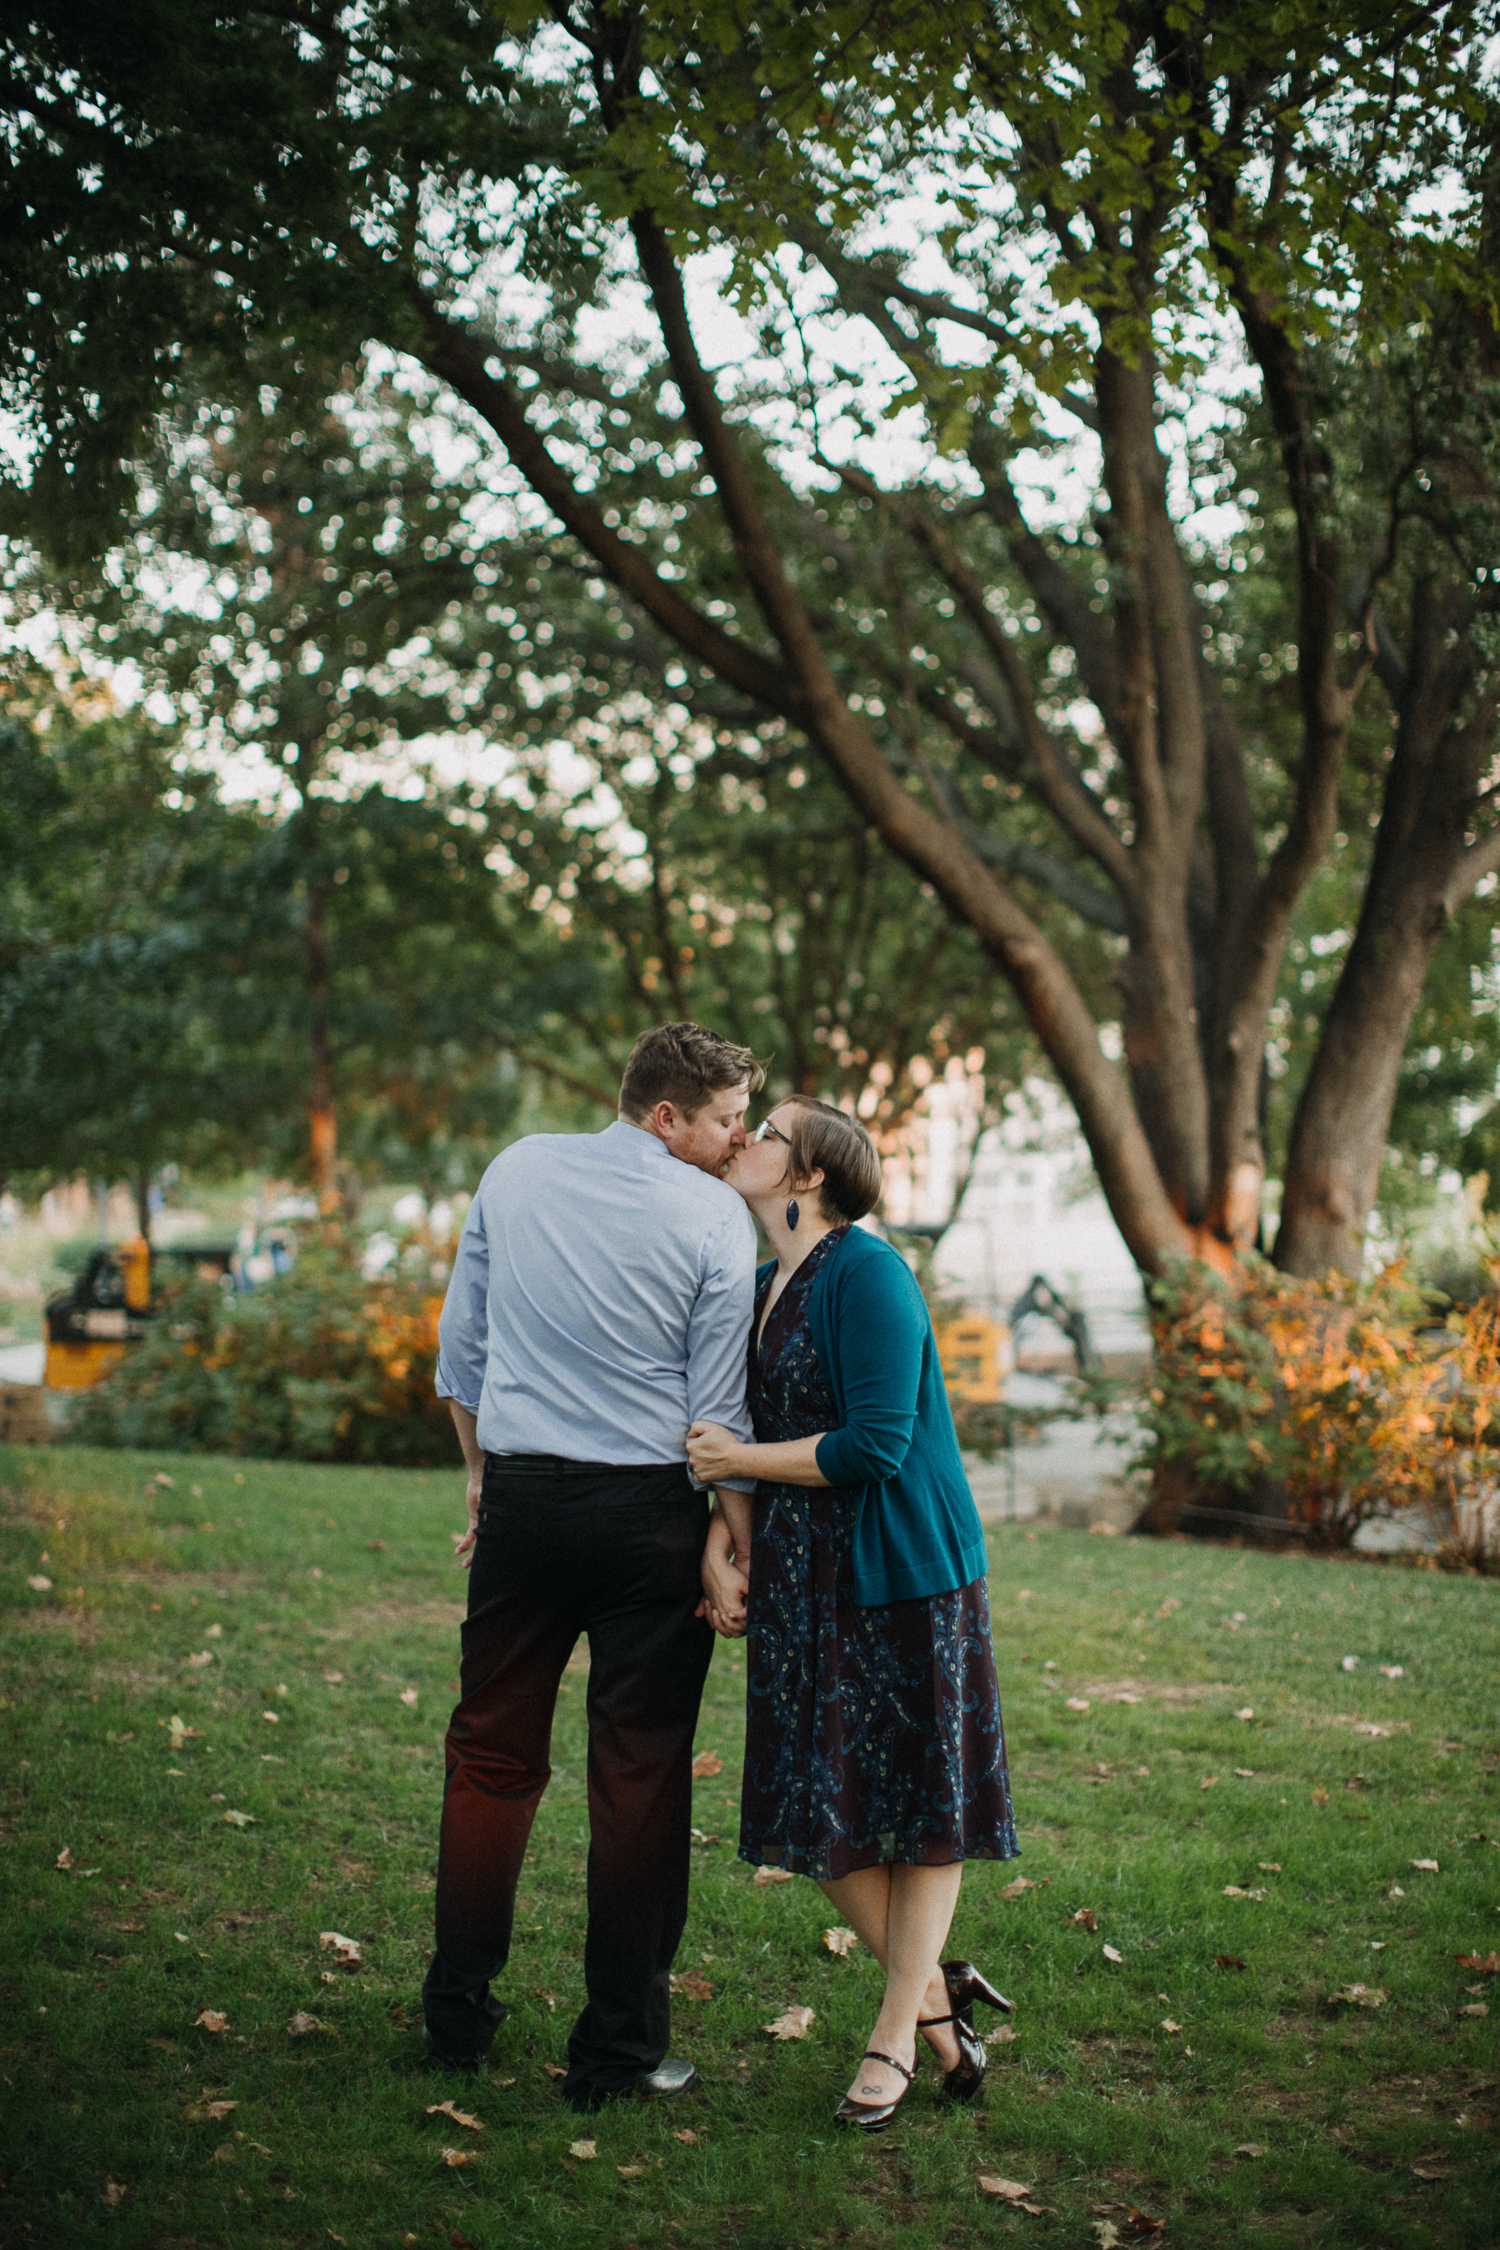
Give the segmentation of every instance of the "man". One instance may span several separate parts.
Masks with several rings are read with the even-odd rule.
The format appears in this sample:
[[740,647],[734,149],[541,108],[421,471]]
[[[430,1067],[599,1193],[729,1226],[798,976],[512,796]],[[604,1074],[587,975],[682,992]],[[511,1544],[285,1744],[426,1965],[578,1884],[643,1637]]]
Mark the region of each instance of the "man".
[[549,1778],[550,1730],[560,1676],[580,1633],[589,1634],[587,2003],[571,2034],[563,2098],[585,2110],[620,2092],[668,2095],[692,2082],[692,2066],[667,2056],[670,1966],[687,1916],[691,1746],[714,1633],[699,1613],[707,1507],[686,1466],[685,1432],[694,1421],[716,1421],[748,1437],[744,1372],[754,1286],[754,1229],[742,1200],[715,1175],[730,1150],[744,1143],[744,1111],[765,1075],[749,1051],[694,1023],[676,1023],[642,1035],[623,1074],[617,1121],[597,1136],[529,1136],[489,1166],[465,1222],[441,1318],[437,1391],[448,1398],[469,1471],[469,1529],[456,1546],[472,1573],[462,1643],[462,1697],[449,1725],[436,1906],[436,1952],[424,1986],[424,2014],[434,2057],[451,2067],[477,2067],[506,2011],[488,1990],[508,1958],[518,1877],[536,1806]]

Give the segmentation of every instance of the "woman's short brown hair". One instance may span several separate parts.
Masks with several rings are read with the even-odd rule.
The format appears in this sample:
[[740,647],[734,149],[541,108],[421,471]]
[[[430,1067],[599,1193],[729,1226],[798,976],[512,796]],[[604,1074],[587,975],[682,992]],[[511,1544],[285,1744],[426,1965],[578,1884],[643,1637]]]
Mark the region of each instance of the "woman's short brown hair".
[[832,1105],[803,1094],[792,1094],[780,1106],[793,1106],[795,1113],[788,1136],[787,1171],[792,1183],[820,1169],[824,1175],[819,1193],[824,1215],[833,1220],[853,1223],[872,1209],[879,1199],[882,1187],[882,1163],[870,1134],[856,1118]]

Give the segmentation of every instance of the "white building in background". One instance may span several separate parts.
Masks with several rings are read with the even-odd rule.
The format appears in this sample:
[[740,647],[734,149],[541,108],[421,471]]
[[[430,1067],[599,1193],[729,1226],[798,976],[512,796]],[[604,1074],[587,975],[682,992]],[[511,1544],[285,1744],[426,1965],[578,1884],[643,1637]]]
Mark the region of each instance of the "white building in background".
[[[887,1157],[883,1215],[894,1225],[942,1226],[962,1190],[962,1207],[937,1250],[936,1274],[971,1310],[1002,1319],[1037,1273],[1086,1313],[1096,1348],[1104,1355],[1143,1354],[1149,1345],[1140,1277],[1099,1190],[1074,1112],[1056,1087],[1038,1080],[1007,1098],[1005,1121],[974,1138],[983,1112],[983,1079],[956,1056],[928,1086],[897,1151]],[[1022,1358],[1066,1353],[1065,1341],[1049,1323],[1028,1323],[1019,1340]]]

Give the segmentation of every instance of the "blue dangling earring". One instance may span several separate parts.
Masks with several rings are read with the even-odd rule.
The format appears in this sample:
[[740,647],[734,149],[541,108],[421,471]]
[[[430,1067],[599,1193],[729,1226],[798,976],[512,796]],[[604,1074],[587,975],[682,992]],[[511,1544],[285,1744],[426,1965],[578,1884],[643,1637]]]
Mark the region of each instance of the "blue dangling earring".
[[785,1216],[787,1228],[791,1231],[795,1231],[799,1221],[799,1208],[796,1200],[792,1199],[787,1204]]

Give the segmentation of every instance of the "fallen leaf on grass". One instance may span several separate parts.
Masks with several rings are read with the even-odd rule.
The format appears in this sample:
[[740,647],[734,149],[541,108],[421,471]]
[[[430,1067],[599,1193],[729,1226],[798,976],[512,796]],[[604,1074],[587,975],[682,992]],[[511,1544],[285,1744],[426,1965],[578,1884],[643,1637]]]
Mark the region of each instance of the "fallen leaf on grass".
[[673,2132],[673,2138],[684,2145],[689,2146],[697,2146],[698,2136],[693,2129],[683,2129]]
[[206,2102],[200,2098],[199,2102],[191,2105],[183,2112],[184,2118],[189,2122],[220,2121],[237,2109],[237,2101],[230,2099],[222,2099]]
[[159,1487],[166,1489],[175,1489],[175,1480],[167,1472],[157,1472],[152,1481]]
[[644,2176],[645,2167],[637,2165],[629,2166],[616,2166],[617,2174],[623,2179],[632,2179]]
[[859,1942],[856,1932],[847,1927],[837,1926],[824,1929],[823,1942],[827,1950],[838,1958],[848,1958],[858,1946]]
[[1488,2016],[1489,2011],[1487,2003],[1479,2002],[1463,2006],[1457,2011],[1461,2016],[1475,2018],[1484,2018]]
[[1244,1971],[1246,1964],[1242,1958],[1226,1954],[1216,1955],[1214,1964],[1217,1968],[1238,1971]]
[[711,1751],[706,1751],[694,1757],[691,1767],[692,1775],[696,1778],[711,1778],[722,1772],[723,1762],[721,1757]]
[[213,1653],[206,1649],[202,1651],[190,1654],[187,1660],[190,1669],[204,1669],[213,1663]]
[[225,1823],[240,1829],[244,1828],[257,1822],[257,1817],[235,1808],[230,1808],[224,1815]]
[[1404,1668],[1400,1665],[1380,1665],[1379,1670],[1382,1675],[1389,1678],[1400,1678],[1404,1676]]
[[1414,2164],[1409,2167],[1414,2177],[1425,2182],[1439,2182],[1449,2177],[1448,2167],[1425,2167]]
[[774,2021],[763,2028],[779,2041],[803,2039],[815,2018],[813,2010],[809,2007],[797,2005],[788,2008]]
[[1106,1961],[1119,1965],[1123,1963],[1123,1955],[1112,1946],[1105,1943],[1102,1949],[1103,1956]]
[[323,1671],[322,1677],[326,1683],[333,1685],[341,1685],[344,1681],[344,1675],[339,1671]]
[[1019,1875],[1006,1885],[1001,1886],[998,1895],[1003,1898],[1016,1898],[1028,1890],[1037,1887],[1035,1880]]
[[1414,1870],[1424,1872],[1431,1872],[1435,1873],[1440,1871],[1438,1860],[1425,1858],[1412,1859],[1410,1864]]
[[114,2208],[118,2206],[126,2192],[124,2185],[112,2178],[106,2178],[102,2192],[101,2199],[107,2207]]
[[32,1591],[43,1592],[52,1590],[53,1581],[41,1573],[28,1576],[26,1583]]
[[441,2114],[465,2129],[477,2132],[484,2129],[481,2121],[477,2116],[458,2109],[451,2097],[437,2104],[427,2105],[425,2113],[429,2116]]
[[399,1700],[402,1704],[410,1708],[415,1706],[419,1699],[418,1690],[414,1687],[409,1687],[400,1692]]
[[1131,2232],[1140,2235],[1152,2235],[1164,2232],[1166,2221],[1154,2219],[1133,2205],[1127,2211],[1127,2224]]
[[1207,1790],[1218,1785],[1219,1779],[1217,1775],[1201,1778],[1199,1786],[1201,1790]]
[[64,1846],[54,1863],[56,1870],[65,1872],[72,1870],[73,1862],[70,1847]]
[[1088,1699],[1077,1697],[1070,1697],[1065,1700],[1065,1708],[1075,1712],[1087,1712],[1091,1707]]
[[284,2027],[293,2037],[302,2037],[319,2030],[320,2026],[317,2018],[303,2011],[296,2011]]
[[979,2175],[978,2184],[983,2193],[1013,2204],[1023,2203],[1036,2192],[1033,2185],[1019,2182],[992,2175]]
[[1385,1988],[1370,1987],[1360,1981],[1338,1990],[1332,1997],[1335,2001],[1370,2009],[1380,2007],[1390,1995]]
[[1242,1721],[1250,1721],[1254,1719],[1255,1714],[1253,1706],[1245,1706],[1237,1710],[1233,1716]]
[[1222,1895],[1227,1897],[1244,1898],[1254,1901],[1264,1900],[1268,1894],[1264,1888],[1254,1888],[1235,1885],[1222,1886]]
[[1118,1692],[1111,1698],[1115,1703],[1129,1705],[1137,1705],[1143,1700],[1140,1696],[1127,1692]]
[[1477,1951],[1467,1954],[1461,1954],[1456,1957],[1460,1966],[1467,1969],[1492,1975],[1500,1975],[1500,1953],[1492,1948],[1487,1956],[1481,1957]]
[[1114,2222],[1106,2218],[1101,2218],[1090,2222],[1100,2250],[1116,2250],[1120,2240],[1119,2231]]
[[1234,1768],[1234,1772],[1237,1778],[1255,1778],[1255,1769]]
[[567,2073],[564,2067],[549,2063],[544,2063],[542,2067],[545,2075],[554,2081],[560,2081],[566,2077]]
[[262,1715],[263,1722],[279,1725],[280,1721],[279,1714],[271,1710],[263,1710]]
[[440,2150],[441,2160],[446,2167],[453,2168],[482,2161],[481,2152],[455,2147],[445,2147]]
[[1075,1925],[1082,1927],[1091,1933],[1096,1933],[1097,1925],[1095,1910],[1089,1907],[1082,1907],[1070,1915],[1065,1916],[1065,1923],[1070,1926]]
[[205,2008],[200,2009],[193,2022],[209,2033],[222,2034],[227,2028],[227,2017],[225,2013]]
[[335,1956],[335,1965],[340,1968],[359,1969],[362,1965],[362,1953],[359,1943],[336,1931],[322,1931],[319,1938],[320,1946],[325,1949],[333,1948]]
[[1320,1786],[1311,1791],[1311,1802],[1315,1805],[1322,1807],[1328,1804],[1328,1790]]
[[1281,1863],[1257,1862],[1259,1871],[1266,1872],[1282,1872]]
[[168,1719],[169,1747],[173,1752],[180,1750],[186,1739],[201,1738],[201,1730],[194,1726],[188,1726],[177,1714]]
[[753,1881],[757,1887],[762,1887],[789,1882],[795,1879],[790,1871],[762,1865],[755,1870]]
[[1173,2019],[1168,2018],[1162,2020],[1160,2028],[1170,2035],[1178,2035],[1182,2029],[1181,2024]]
[[597,2155],[596,2142],[592,2139],[579,2139],[569,2145],[569,2154],[580,2161],[594,2160]]
[[694,2000],[705,2001],[711,1998],[713,1989],[710,1981],[698,1971],[690,1970],[670,1977],[670,1988],[672,1992]]
[[1236,2156],[1246,2156],[1252,2158],[1259,2158],[1265,2154],[1264,2144],[1250,2143],[1237,2145],[1233,2152]]
[[1011,2043],[1017,2038],[1017,2032],[1009,2025],[1004,2025],[995,2031],[984,2036],[983,2043],[987,2046],[998,2044]]

